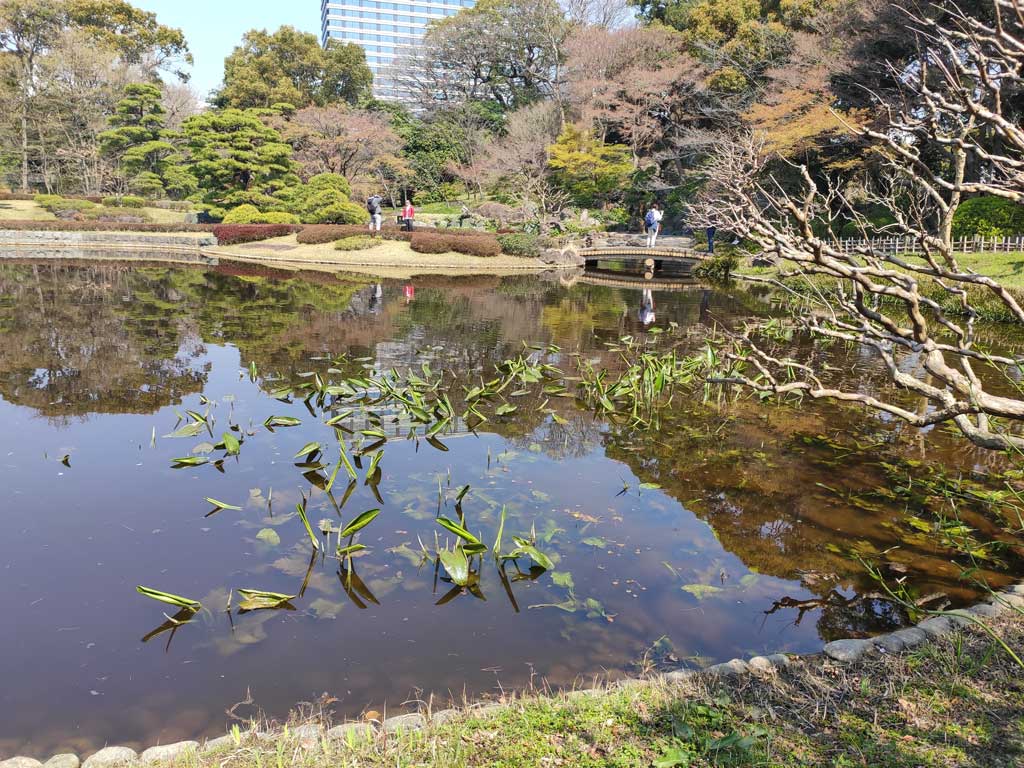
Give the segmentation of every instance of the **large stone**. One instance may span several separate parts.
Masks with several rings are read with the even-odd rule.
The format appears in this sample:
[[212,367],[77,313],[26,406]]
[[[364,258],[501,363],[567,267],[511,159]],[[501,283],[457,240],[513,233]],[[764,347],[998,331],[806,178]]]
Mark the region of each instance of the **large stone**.
[[791,663],[791,659],[785,654],[780,653],[776,654],[772,654],[767,657],[772,663],[772,664],[778,668],[787,668]]
[[66,753],[53,756],[44,763],[44,768],[79,768],[80,761],[77,755],[72,753]]
[[170,762],[177,759],[188,752],[196,752],[199,748],[199,744],[195,741],[182,741],[176,743],[151,747],[142,752],[140,759],[143,764],[153,764],[166,762]]
[[968,612],[976,616],[984,618],[994,618],[1006,612],[1007,607],[998,604],[982,603],[968,609]]
[[1011,609],[1016,609],[1018,610],[1024,608],[1024,595],[1020,595],[1010,592],[1002,592],[997,595],[998,601]]
[[847,663],[855,662],[872,650],[872,646],[871,641],[860,639],[844,639],[831,642],[825,645],[823,650],[826,655],[835,660],[840,662]]
[[435,725],[442,725],[458,717],[461,714],[459,710],[450,708],[434,712],[431,716],[431,722]]
[[918,624],[917,628],[924,632],[930,639],[935,640],[942,639],[952,633],[955,629],[954,625],[948,618],[937,616],[924,620]]
[[81,768],[117,768],[134,765],[138,762],[138,755],[135,750],[121,746],[112,746],[100,750],[85,760]]
[[897,653],[903,651],[907,646],[903,639],[894,634],[884,634],[873,638],[872,641],[875,647],[886,653]]
[[752,674],[761,677],[769,676],[775,673],[776,668],[769,658],[762,656],[756,656],[748,660],[747,664]]
[[694,671],[689,669],[677,669],[664,673],[662,677],[666,682],[673,683],[681,683],[686,682],[693,677]]
[[928,641],[928,635],[923,631],[916,627],[902,629],[890,634],[903,642],[906,648],[910,649],[920,646]]
[[728,677],[741,675],[749,672],[748,664],[744,661],[739,659],[733,659],[727,662],[711,666],[703,671],[707,674],[722,677]]
[[371,738],[374,732],[373,725],[365,722],[353,722],[346,723],[333,727],[326,732],[326,736],[329,740],[341,743],[348,743],[351,739],[352,741],[365,740]]
[[312,749],[319,746],[323,732],[319,726],[314,724],[304,724],[291,729],[291,734],[300,744],[304,749]]
[[41,768],[43,764],[38,760],[32,758],[21,756],[17,756],[0,762],[0,768]]
[[201,750],[204,754],[222,750],[223,749],[232,748],[236,746],[235,738],[232,735],[229,734],[206,741]]
[[386,733],[394,733],[406,731],[420,730],[426,726],[426,718],[421,713],[410,713],[389,718],[383,722],[383,728]]

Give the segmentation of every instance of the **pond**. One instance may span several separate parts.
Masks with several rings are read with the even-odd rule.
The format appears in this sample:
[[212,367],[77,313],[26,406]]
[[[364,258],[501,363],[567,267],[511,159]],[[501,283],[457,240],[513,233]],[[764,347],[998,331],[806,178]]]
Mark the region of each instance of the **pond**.
[[[664,663],[701,665],[759,653],[817,651],[826,640],[880,632],[904,621],[848,552],[885,557],[886,568],[920,596],[941,592],[956,606],[975,597],[960,575],[964,561],[927,530],[939,474],[977,484],[999,462],[940,429],[922,433],[854,409],[817,403],[760,404],[749,399],[676,392],[652,429],[568,397],[579,366],[619,371],[644,349],[700,348],[710,326],[773,312],[771,294],[690,285],[646,295],[639,289],[535,277],[421,278],[384,282],[253,268],[23,261],[0,263],[0,472],[4,533],[0,540],[0,755],[87,751],[106,743],[149,744],[223,733],[228,710],[283,718],[296,703],[330,695],[335,712],[347,716],[545,685],[570,687]],[[503,550],[527,548],[501,568],[487,552],[470,591],[452,584],[433,554],[457,539],[434,519],[460,520],[490,548],[503,527]],[[796,341],[801,353],[834,367],[834,375],[869,390],[885,386],[876,364],[857,350]],[[548,366],[539,378],[520,377],[467,417],[466,394],[498,376],[494,367],[511,358]],[[959,484],[961,519],[979,543],[1001,539],[1000,529]],[[1020,550],[1007,546],[983,561],[980,573],[998,586],[1022,572]],[[204,607],[188,623],[174,624],[176,608],[136,594],[137,584],[198,600]],[[336,531],[373,508],[381,513],[351,539],[366,548],[338,561]],[[244,610],[242,588],[294,596],[277,610]],[[385,379],[411,402],[427,392],[428,418],[379,392]],[[340,435],[357,479],[351,482],[338,452]]]

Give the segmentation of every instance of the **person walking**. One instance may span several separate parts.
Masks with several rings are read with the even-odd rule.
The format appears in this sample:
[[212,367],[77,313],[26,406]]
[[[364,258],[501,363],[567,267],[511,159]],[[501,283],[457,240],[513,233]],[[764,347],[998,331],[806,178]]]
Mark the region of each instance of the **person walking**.
[[374,194],[366,201],[367,209],[370,215],[369,229],[371,233],[380,232],[382,224],[382,197],[378,194]]
[[644,223],[647,236],[647,247],[655,247],[660,230],[663,217],[663,213],[657,204],[653,202],[644,219]]
[[402,211],[403,227],[404,231],[412,231],[414,222],[415,213],[415,209],[410,199],[407,199]]

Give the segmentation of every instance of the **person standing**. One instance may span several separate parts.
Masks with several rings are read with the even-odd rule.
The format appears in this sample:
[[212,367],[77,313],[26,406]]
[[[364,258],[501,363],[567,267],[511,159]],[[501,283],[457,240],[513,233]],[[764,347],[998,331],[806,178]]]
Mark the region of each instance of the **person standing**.
[[404,231],[412,231],[414,222],[415,213],[415,209],[410,199],[407,199],[402,211],[403,227]]
[[653,203],[647,212],[644,219],[645,228],[647,236],[647,247],[655,247],[660,230],[663,217],[663,213],[660,209],[657,203]]
[[460,230],[464,225],[465,221],[469,220],[471,217],[471,213],[467,205],[463,204],[461,207],[461,211],[458,220]]
[[655,311],[655,306],[652,289],[643,289],[641,306],[638,314],[638,318],[642,324],[646,327],[652,324],[656,320]]
[[708,244],[708,254],[714,254],[714,240],[717,229],[715,226],[711,225],[706,228],[706,233]]
[[379,233],[382,225],[382,197],[378,194],[373,194],[367,201],[367,209],[370,215],[369,229],[371,233],[375,232]]

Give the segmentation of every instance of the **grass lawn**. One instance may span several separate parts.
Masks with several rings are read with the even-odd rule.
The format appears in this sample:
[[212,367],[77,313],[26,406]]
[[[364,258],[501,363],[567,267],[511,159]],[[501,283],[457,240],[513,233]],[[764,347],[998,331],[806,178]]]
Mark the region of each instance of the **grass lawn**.
[[[57,219],[54,215],[39,206],[34,201],[9,200],[0,202],[0,223],[5,220],[40,221],[52,221]],[[143,207],[140,211],[146,214],[153,223],[169,224],[174,223],[184,223],[185,217],[184,212],[152,207]]]
[[[592,693],[523,696],[491,710],[464,709],[445,722],[417,732],[352,736],[336,741],[322,737],[304,742],[290,730],[275,739],[259,740],[240,732],[232,744],[202,755],[185,757],[176,765],[189,768],[289,766],[319,768],[339,766],[402,766],[519,768],[529,766],[568,766],[586,768],[729,766],[919,768],[1010,768],[1024,765],[1024,672],[986,636],[973,629],[901,655],[873,656],[849,666],[817,658],[794,659],[790,667],[762,678],[747,676],[729,682],[699,676],[676,684],[658,679]],[[1024,616],[995,620],[997,630],[1019,654],[1024,641]]]
[[258,242],[218,247],[210,252],[247,260],[256,260],[270,264],[297,265],[308,264],[385,276],[382,270],[391,270],[386,276],[406,277],[429,270],[431,274],[484,272],[509,273],[533,270],[541,266],[538,260],[501,255],[493,257],[479,257],[456,253],[424,254],[412,251],[408,242],[381,240],[380,244],[368,249],[352,251],[336,251],[332,243],[313,245],[299,244],[295,235]]

